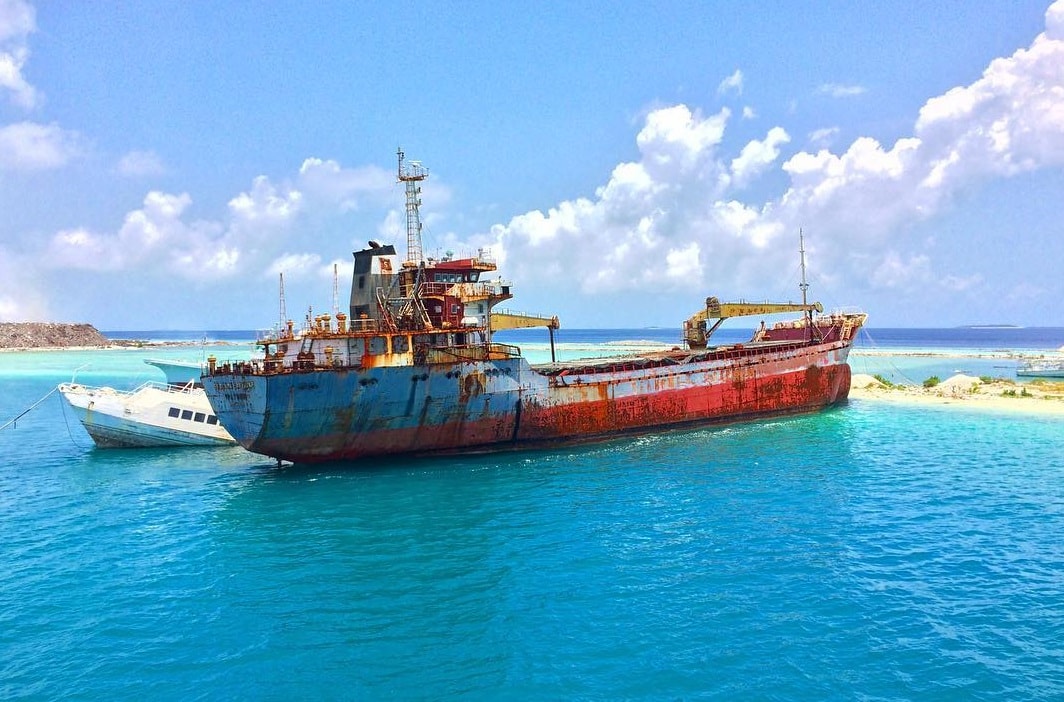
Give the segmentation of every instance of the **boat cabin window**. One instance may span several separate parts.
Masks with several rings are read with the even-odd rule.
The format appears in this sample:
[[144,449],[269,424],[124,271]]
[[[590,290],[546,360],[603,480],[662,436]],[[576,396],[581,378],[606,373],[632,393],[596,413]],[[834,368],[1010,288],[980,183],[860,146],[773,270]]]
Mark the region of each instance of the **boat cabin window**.
[[405,353],[409,351],[409,337],[403,336],[394,336],[392,339],[392,353]]
[[194,421],[200,423],[204,422],[206,414],[198,411],[194,416]]
[[193,410],[182,410],[181,415],[181,419],[188,420],[192,418],[193,414]]
[[181,413],[180,409],[175,407],[170,407],[168,412],[168,416],[172,418],[179,418]]
[[218,424],[218,418],[214,415],[209,415],[206,419],[206,423],[210,425],[214,425]]
[[369,339],[369,353],[375,355],[386,354],[388,347],[387,338],[383,336],[374,336]]

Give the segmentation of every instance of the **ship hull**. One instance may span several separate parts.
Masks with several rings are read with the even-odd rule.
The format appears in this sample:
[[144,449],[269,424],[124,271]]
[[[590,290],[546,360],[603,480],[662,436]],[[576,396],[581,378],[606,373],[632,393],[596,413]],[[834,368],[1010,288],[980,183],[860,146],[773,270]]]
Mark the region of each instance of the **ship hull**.
[[605,365],[570,363],[562,373],[532,367],[522,358],[462,363],[371,368],[327,368],[271,374],[231,374],[203,377],[205,388],[220,421],[241,445],[254,452],[293,462],[335,461],[383,455],[486,451],[596,440],[615,436],[816,411],[846,400],[850,386],[847,341],[768,350],[753,348],[722,354],[686,355],[672,353],[644,356]]

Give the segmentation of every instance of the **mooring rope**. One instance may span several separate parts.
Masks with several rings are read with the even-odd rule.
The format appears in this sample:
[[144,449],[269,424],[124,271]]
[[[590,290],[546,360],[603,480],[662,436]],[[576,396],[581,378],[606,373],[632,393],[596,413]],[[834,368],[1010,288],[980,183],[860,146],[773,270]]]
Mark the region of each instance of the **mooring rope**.
[[14,427],[16,422],[43,402],[54,393],[58,391],[58,386],[52,388],[49,392],[42,397],[15,417],[0,427],[0,431],[9,427]]

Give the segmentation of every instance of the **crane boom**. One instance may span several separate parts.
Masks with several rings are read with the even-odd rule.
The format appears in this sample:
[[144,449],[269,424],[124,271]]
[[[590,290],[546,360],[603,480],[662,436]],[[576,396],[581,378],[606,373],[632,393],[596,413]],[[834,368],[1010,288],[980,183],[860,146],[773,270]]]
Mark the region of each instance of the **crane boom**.
[[559,317],[555,316],[542,316],[502,311],[492,311],[491,316],[491,327],[493,331],[512,329],[539,327],[545,327],[549,329],[560,329]]
[[[752,316],[798,312],[808,313],[824,311],[820,302],[809,303],[749,303],[745,302],[729,303],[721,303],[717,297],[708,297],[706,301],[706,307],[689,318],[684,324],[684,338],[689,347],[693,349],[705,348],[712,333],[724,320],[735,317]],[[711,328],[707,330],[706,323],[709,318],[717,320]]]

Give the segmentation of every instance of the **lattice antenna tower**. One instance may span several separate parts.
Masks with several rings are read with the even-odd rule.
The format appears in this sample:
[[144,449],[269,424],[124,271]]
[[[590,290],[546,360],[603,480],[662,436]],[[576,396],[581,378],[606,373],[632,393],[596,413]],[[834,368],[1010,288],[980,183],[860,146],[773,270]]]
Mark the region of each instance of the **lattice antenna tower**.
[[421,187],[419,183],[428,177],[428,172],[419,161],[406,162],[404,153],[401,148],[397,150],[398,162],[398,181],[405,183],[407,226],[407,265],[418,266],[423,261],[421,227],[419,212]]
[[279,272],[279,325],[278,330],[284,330],[286,327],[287,318],[286,307],[286,303],[284,283],[283,272]]
[[332,309],[334,319],[339,312],[339,298],[338,275],[338,264],[334,263],[332,301]]

